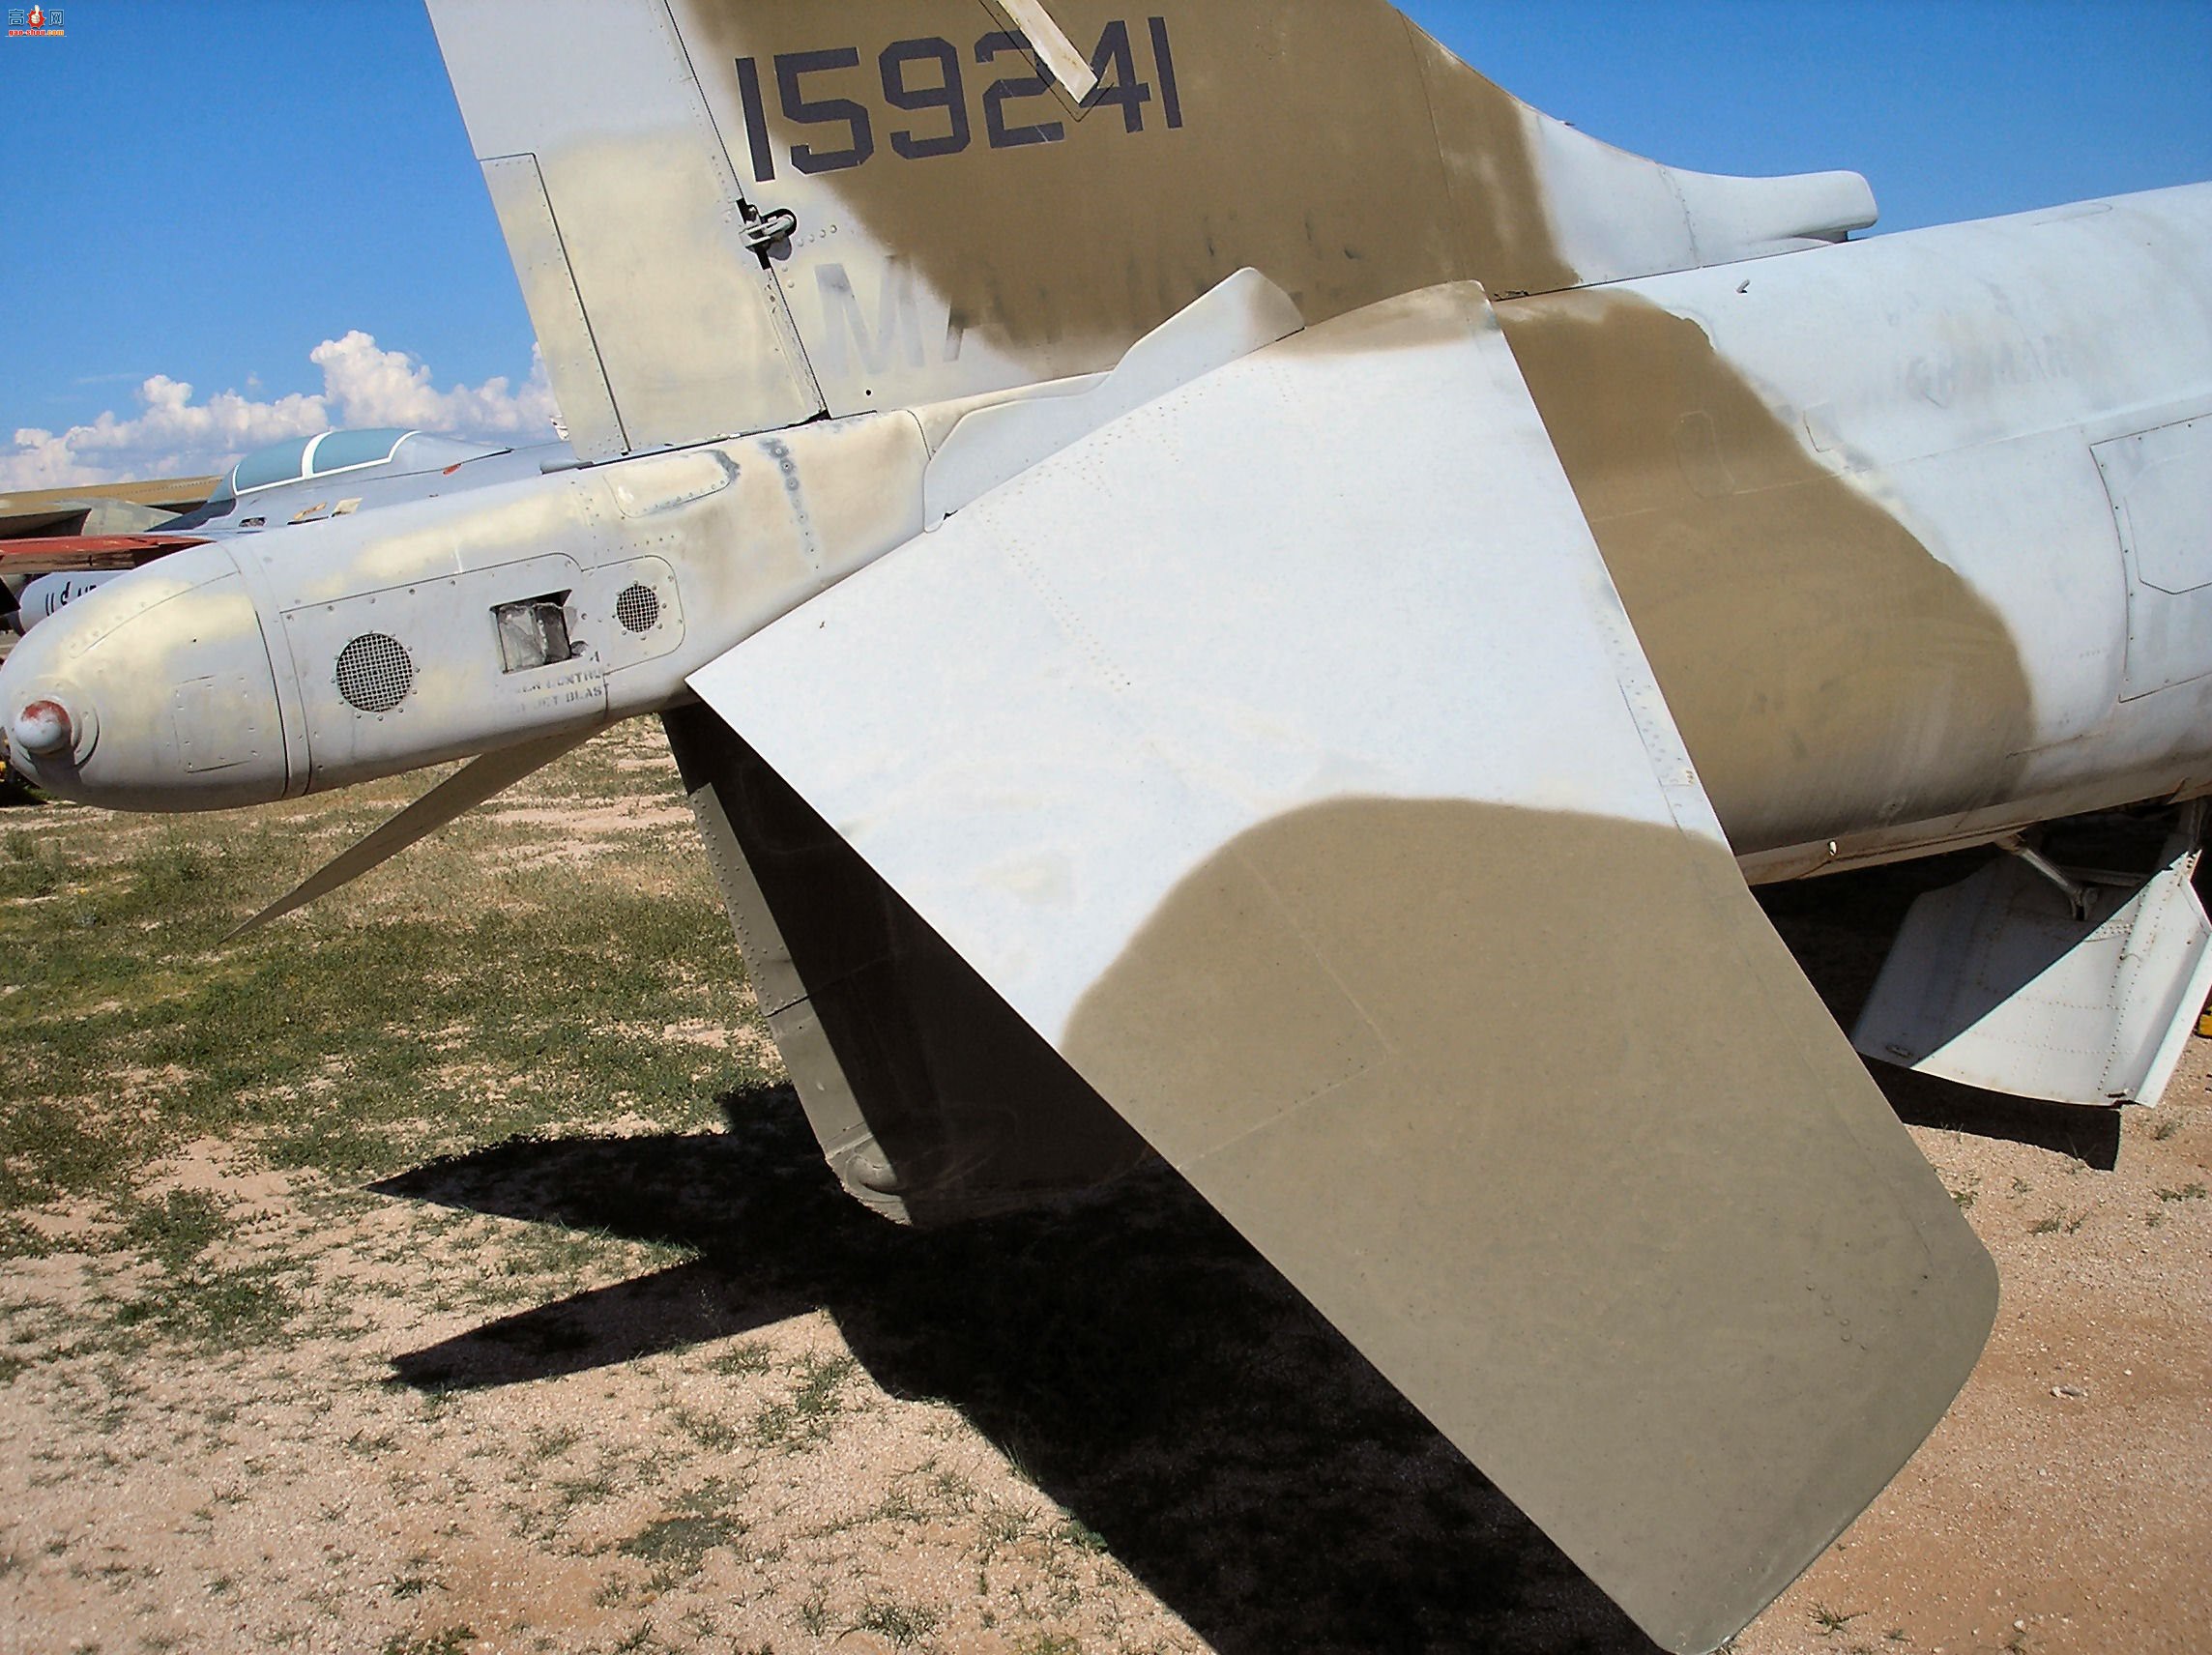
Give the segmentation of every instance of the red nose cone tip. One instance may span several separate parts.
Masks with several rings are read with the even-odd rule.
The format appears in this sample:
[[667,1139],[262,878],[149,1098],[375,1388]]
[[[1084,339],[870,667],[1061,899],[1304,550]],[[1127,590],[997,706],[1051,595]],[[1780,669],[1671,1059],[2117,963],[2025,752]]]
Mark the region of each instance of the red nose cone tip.
[[41,699],[29,703],[17,713],[11,731],[17,745],[34,756],[44,756],[65,750],[74,745],[75,732],[70,713],[62,704],[52,699]]

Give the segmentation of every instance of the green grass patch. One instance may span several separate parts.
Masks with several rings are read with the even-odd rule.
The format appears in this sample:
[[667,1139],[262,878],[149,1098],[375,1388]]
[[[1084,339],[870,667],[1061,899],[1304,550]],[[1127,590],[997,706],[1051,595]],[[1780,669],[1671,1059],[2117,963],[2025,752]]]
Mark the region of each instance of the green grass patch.
[[713,1357],[709,1367],[717,1375],[732,1378],[749,1377],[769,1371],[772,1364],[771,1352],[765,1340],[745,1339],[737,1342]]
[[479,1639],[471,1627],[457,1626],[435,1633],[418,1636],[395,1634],[383,1645],[383,1655],[464,1655]]
[[205,1192],[190,1190],[171,1190],[160,1201],[140,1203],[132,1209],[125,1223],[120,1237],[124,1244],[136,1249],[172,1273],[182,1271],[228,1232],[227,1204]]
[[[717,1094],[775,1078],[757,1059],[662,1033],[673,1024],[743,1030],[759,1024],[725,916],[688,835],[592,806],[595,799],[680,803],[681,791],[655,733],[639,726],[563,761],[511,798],[533,820],[480,812],[321,903],[233,944],[223,940],[239,922],[424,790],[421,776],[253,811],[187,818],[135,818],[54,804],[0,828],[0,958],[6,958],[7,1056],[0,1067],[0,1260],[25,1260],[80,1248],[130,1266],[25,1359],[99,1350],[136,1353],[162,1340],[212,1349],[292,1341],[335,1314],[314,1292],[316,1237],[356,1218],[361,1187],[424,1162],[504,1142],[550,1138],[614,1119],[682,1133],[718,1122]],[[586,1228],[510,1226],[496,1238],[490,1270],[451,1290],[459,1301],[530,1299],[554,1285],[691,1257]],[[297,1175],[273,1232],[258,1217],[248,1249],[223,1184],[148,1194],[185,1147],[214,1145],[217,1162]],[[735,1443],[742,1430],[701,1414],[696,1435]],[[576,829],[538,815],[581,803],[594,814]],[[593,853],[618,841],[654,848],[575,857],[579,834]],[[57,1242],[50,1213],[68,1210],[73,1233]],[[403,1258],[421,1246],[420,1234],[389,1242]],[[794,1420],[820,1409],[801,1394]]]
[[206,1347],[226,1348],[274,1340],[286,1330],[301,1309],[295,1283],[303,1267],[292,1261],[272,1260],[227,1268],[195,1267],[171,1276],[118,1306],[111,1320],[118,1328],[153,1330]]
[[753,1438],[759,1446],[794,1448],[810,1446],[827,1438],[832,1419],[843,1408],[842,1388],[857,1370],[857,1362],[849,1354],[832,1357],[809,1356],[795,1370],[799,1382],[788,1398],[762,1408],[754,1420]]
[[909,1648],[920,1643],[933,1635],[941,1623],[942,1615],[938,1611],[921,1606],[906,1604],[890,1599],[877,1599],[864,1605],[853,1625],[851,1631],[873,1633],[883,1637],[898,1648]]
[[[0,841],[0,893],[50,898],[0,907],[0,942],[19,992],[9,997],[10,1059],[0,1082],[0,1210],[86,1195],[124,1205],[131,1174],[192,1135],[248,1139],[273,1166],[315,1169],[340,1184],[367,1181],[442,1149],[518,1136],[611,1108],[684,1122],[705,1121],[715,1090],[748,1079],[724,1053],[659,1036],[665,1024],[690,1018],[738,1028],[753,1016],[726,922],[697,868],[668,890],[640,887],[635,868],[549,865],[517,870],[427,845],[324,904],[230,945],[220,940],[242,917],[346,841],[302,829],[339,813],[321,801],[248,815],[145,825],[62,808]],[[593,791],[672,797],[671,778],[597,761]],[[475,834],[558,847],[560,828],[488,825]],[[664,885],[669,863],[656,857],[646,867]]]
[[1018,1645],[1018,1655],[1081,1655],[1081,1642],[1071,1636],[1038,1632]]
[[15,828],[0,837],[0,901],[49,897],[69,887],[79,875],[79,868],[53,839],[28,829]]
[[732,1544],[745,1533],[745,1524],[730,1516],[705,1513],[685,1513],[655,1521],[636,1533],[619,1543],[617,1551],[664,1570],[685,1575],[697,1572],[708,1553]]
[[31,1259],[48,1257],[58,1250],[56,1245],[44,1233],[14,1213],[0,1214],[0,1259]]

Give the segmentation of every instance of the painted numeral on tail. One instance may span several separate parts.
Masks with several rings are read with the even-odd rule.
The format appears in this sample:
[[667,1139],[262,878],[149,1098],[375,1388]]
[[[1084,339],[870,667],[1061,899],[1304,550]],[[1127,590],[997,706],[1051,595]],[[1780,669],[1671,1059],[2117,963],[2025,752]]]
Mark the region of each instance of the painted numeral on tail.
[[755,179],[761,183],[771,182],[776,176],[756,59],[749,57],[736,59],[736,72]]
[[[946,40],[931,38],[896,42],[883,52],[879,63],[886,101],[901,111],[944,109],[949,127],[946,134],[923,138],[909,131],[893,131],[890,136],[891,147],[901,158],[914,159],[958,154],[970,146],[971,127],[959,56],[954,47]],[[939,85],[917,88],[908,85],[908,66],[925,62],[937,63]]]
[[[1004,76],[994,82],[982,95],[989,147],[999,149],[1060,142],[1065,137],[1064,124],[1056,121],[1028,125],[1008,125],[1005,113],[1005,103],[1045,94],[1049,84],[1040,72],[1025,75]],[[1001,32],[986,35],[976,43],[975,53],[978,64],[989,65],[1004,53],[1012,52],[1028,58],[1032,52],[1026,38],[1018,33]]]
[[[900,113],[940,112],[946,128],[941,133],[900,127],[889,132],[889,148],[905,160],[963,154],[972,144],[973,131],[961,52],[943,37],[895,41],[878,55],[881,93],[889,108]],[[859,68],[863,61],[859,47],[775,54],[771,61],[780,115],[798,127],[842,127],[843,145],[791,144],[786,154],[801,174],[818,175],[859,167],[878,152],[874,121],[868,106],[851,98],[811,95],[805,78]],[[986,68],[1012,54],[1028,73],[1004,73],[983,90],[981,102],[987,147],[997,150],[1062,142],[1068,131],[1062,120],[1020,121],[1011,117],[1008,105],[1049,95],[1050,82],[1020,32],[1003,31],[983,35],[975,44],[975,62]],[[1085,111],[1117,104],[1128,133],[1145,131],[1144,106],[1156,101],[1153,83],[1141,78],[1128,22],[1108,21],[1090,61],[1099,83],[1082,104]],[[770,127],[760,59],[749,55],[734,59],[737,87],[754,181],[763,185],[777,178],[776,145]],[[1183,128],[1184,113],[1167,19],[1151,15],[1146,20],[1157,80],[1157,101],[1167,130]]]
[[1148,21],[1161,86],[1162,105],[1167,127],[1172,130],[1181,129],[1183,122],[1179,92],[1166,19],[1160,16],[1151,16]]
[[785,117],[796,124],[844,124],[848,130],[848,144],[842,149],[817,149],[809,145],[795,145],[790,152],[793,163],[802,174],[815,175],[860,166],[876,152],[872,122],[866,107],[851,99],[834,98],[809,102],[801,90],[801,76],[811,73],[857,67],[860,59],[857,48],[848,47],[802,53],[779,54],[775,60],[780,103]]
[[1126,131],[1134,133],[1144,131],[1142,106],[1154,97],[1150,85],[1139,79],[1126,22],[1116,20],[1107,24],[1090,65],[1099,83],[1082,103],[1087,110],[1109,104],[1120,104],[1122,108]]

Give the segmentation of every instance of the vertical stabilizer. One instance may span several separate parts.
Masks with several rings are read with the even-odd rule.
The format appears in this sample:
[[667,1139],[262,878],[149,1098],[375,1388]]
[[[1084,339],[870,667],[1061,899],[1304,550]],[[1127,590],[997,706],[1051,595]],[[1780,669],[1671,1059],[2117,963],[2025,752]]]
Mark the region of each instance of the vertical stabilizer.
[[1243,267],[1258,270],[1314,322],[1439,283],[1471,279],[1501,299],[1817,247],[1873,221],[1872,194],[1852,173],[1752,181],[1687,173],[1615,150],[1530,108],[1455,58],[1380,0],[430,0],[439,34],[571,428],[593,457],[797,421],[949,400],[1110,368],[1133,343]]
[[661,0],[430,0],[441,47],[507,238],[572,443],[584,457],[597,459],[793,424],[822,409],[773,278],[746,242],[753,214],[712,124],[681,40]]

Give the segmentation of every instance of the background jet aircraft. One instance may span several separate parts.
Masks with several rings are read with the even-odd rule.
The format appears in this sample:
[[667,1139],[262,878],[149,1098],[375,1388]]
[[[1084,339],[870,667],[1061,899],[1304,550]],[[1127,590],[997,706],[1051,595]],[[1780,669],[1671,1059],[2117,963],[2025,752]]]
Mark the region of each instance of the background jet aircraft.
[[0,494],[0,543],[12,544],[25,539],[127,534],[152,527],[205,503],[219,481],[214,476],[79,486],[71,488]]
[[220,478],[181,479],[0,497],[0,575],[16,631],[24,631],[108,580],[176,550],[235,535],[309,522],[537,475],[577,463],[565,443],[552,443],[517,449],[405,430],[379,428],[332,431],[275,444],[245,456]]
[[[0,495],[0,644],[6,627],[25,625],[16,613],[26,586],[57,574],[68,578],[44,586],[41,597],[47,600],[60,585],[87,591],[105,573],[126,570],[176,547],[148,537],[146,532],[204,503],[218,483],[215,477],[162,479]],[[33,603],[32,616],[41,617],[44,602]]]
[[[662,716],[770,1023],[830,1163],[859,1200],[926,1223],[1107,1178],[1150,1147],[1164,1155],[1663,1645],[1704,1651],[1739,1628],[1834,1538],[1913,1451],[1972,1366],[1995,1309],[1990,1263],[1753,901],[1747,885],[1987,842],[2023,853],[1913,914],[1859,1037],[1889,1055],[2060,1095],[2155,1098],[2212,959],[2191,883],[2212,767],[2212,189],[2180,189],[1856,244],[1875,203],[1854,174],[1752,181],[1688,174],[1615,151],[1513,101],[1376,0],[1171,1],[1132,14],[1096,0],[885,0],[835,9],[750,0],[434,0],[433,16],[582,467],[191,548],[112,583],[30,637],[0,674],[11,753],[60,794],[147,810],[250,804],[474,754],[474,762],[270,913],[348,879],[618,717]],[[2151,812],[2162,843],[2139,867],[2069,872],[2021,835],[2051,820],[2128,805]]]

